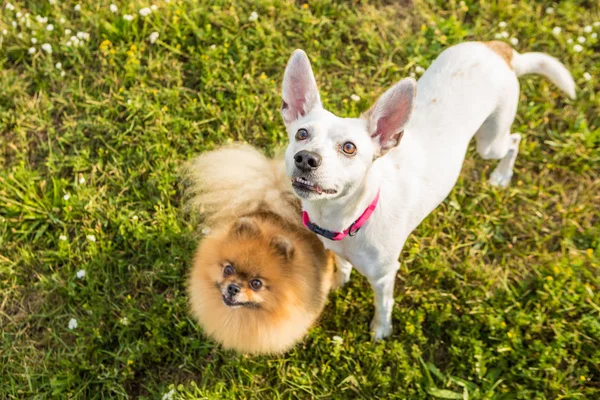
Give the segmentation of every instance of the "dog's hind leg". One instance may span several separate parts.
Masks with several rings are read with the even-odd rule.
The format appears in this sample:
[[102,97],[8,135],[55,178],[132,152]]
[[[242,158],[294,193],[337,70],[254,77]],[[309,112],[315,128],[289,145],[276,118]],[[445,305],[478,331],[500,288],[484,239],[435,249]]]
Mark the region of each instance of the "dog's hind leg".
[[519,146],[522,137],[516,133],[508,135],[508,149],[506,154],[500,161],[490,176],[489,182],[492,186],[507,187],[512,177],[515,161],[518,154]]
[[490,177],[489,183],[494,186],[507,187],[513,174],[513,168],[518,152],[519,144],[521,139],[519,134],[510,134],[510,129],[516,113],[518,94],[518,82],[517,84],[514,98],[508,95],[503,99],[505,99],[498,107],[484,122],[475,135],[477,151],[484,160],[500,160],[499,164],[492,173]]
[[336,268],[335,279],[331,289],[337,289],[343,287],[350,279],[350,275],[353,267],[351,263],[344,259],[336,255],[335,257],[336,261]]

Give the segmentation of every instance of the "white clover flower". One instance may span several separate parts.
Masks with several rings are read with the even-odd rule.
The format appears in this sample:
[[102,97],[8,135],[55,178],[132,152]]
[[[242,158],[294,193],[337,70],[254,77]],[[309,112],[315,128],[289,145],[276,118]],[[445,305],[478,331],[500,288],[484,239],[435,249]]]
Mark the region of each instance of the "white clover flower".
[[12,22],[11,20],[11,26],[12,24],[13,28],[17,28],[17,22],[13,20]]
[[568,38],[567,41],[568,44],[572,44],[573,43],[573,39],[572,38]]
[[150,7],[152,11],[155,11],[159,8],[155,5],[151,5],[151,7]]
[[35,38],[31,38],[31,42],[32,44],[36,44],[37,43],[37,39],[34,37]]
[[89,33],[80,31],[80,32],[77,33],[77,38],[81,39],[82,40],[89,40],[90,37]]
[[159,33],[157,32],[152,32],[149,37],[149,40],[151,44],[154,44],[158,38],[159,37]]
[[415,72],[419,74],[421,74],[425,72],[425,69],[424,68],[420,66],[416,66],[415,68]]
[[118,7],[114,4],[111,4],[109,7],[109,8],[112,13],[116,13],[118,11]]
[[592,26],[588,25],[589,26],[585,26],[583,30],[583,31],[587,33],[591,33],[592,31]]
[[554,27],[552,30],[552,32],[554,35],[558,35],[562,32],[562,28],[558,27]]
[[69,38],[69,42],[73,44],[76,48],[77,47],[81,45],[81,42],[78,37],[74,36],[71,36],[70,40]]
[[85,184],[86,181],[84,177],[82,175],[79,179],[79,184],[81,185]]
[[[133,215],[135,216],[132,216],[132,220],[134,221],[138,221],[139,217],[137,215]],[[128,101],[130,101],[129,99]]]
[[120,322],[122,325],[127,326],[129,325],[129,321],[127,317],[122,317],[120,320]]
[[66,74],[64,70],[61,70],[60,75],[62,77],[64,77]]
[[519,41],[518,39],[513,37],[514,38],[510,38],[509,42],[514,46],[518,45]]
[[504,38],[508,38],[509,36],[508,32],[504,31],[500,33],[501,37]]
[[554,12],[554,8],[550,7],[549,7],[547,8],[546,9],[546,14],[553,14]]
[[94,243],[96,242],[96,238],[95,235],[88,235],[87,234],[86,239],[89,241]]
[[72,33],[71,29],[66,28],[64,32],[66,36],[68,36]]
[[594,32],[589,36],[593,39],[596,39],[598,35],[596,34],[598,33]]
[[581,45],[577,44],[576,44],[573,46],[573,50],[576,52],[581,52],[583,51],[583,47]]
[[55,68],[60,70],[61,68],[62,70],[62,64],[61,62],[57,62],[55,65]]
[[52,31],[54,30],[54,26],[53,24],[49,24],[46,26],[46,30],[48,31]]
[[23,39],[23,33],[21,32],[17,34],[17,36],[19,39]]
[[216,49],[216,45],[214,44],[212,44],[209,48],[212,50]]
[[248,21],[252,22],[257,20],[259,16],[257,12],[256,11],[252,11],[248,19]]
[[35,47],[31,47],[28,49],[28,53],[30,54],[34,54],[36,52],[36,48]]
[[5,7],[6,9],[11,11],[15,9],[15,8],[11,3],[7,3]]
[[412,71],[409,75],[410,77],[415,78],[416,76],[417,75],[413,72]]
[[337,335],[332,337],[332,342],[336,344],[336,345],[340,345],[343,344],[343,338]]
[[502,29],[507,27],[507,23],[505,21],[501,21],[498,23],[498,27],[502,28]]
[[592,24],[594,27],[600,27],[600,21],[597,21]]
[[354,94],[353,93],[350,97],[351,100],[355,102],[356,102],[360,101],[360,97],[358,95]]
[[78,327],[78,323],[76,319],[72,318],[71,318],[68,324],[68,329],[72,330],[77,328]]
[[17,12],[16,15],[17,18],[21,18],[22,17],[22,13],[21,12]]
[[54,5],[56,2],[56,0],[48,0],[49,4]]
[[590,81],[591,79],[591,74],[587,72],[586,71],[583,75],[583,76],[586,81]]
[[61,24],[64,24],[66,21],[64,17],[61,17],[59,21]]
[[60,235],[59,238],[60,241],[65,241],[67,240],[67,236],[65,235]]
[[86,273],[86,271],[82,269],[76,272],[76,277],[79,279],[83,279],[85,277]]
[[130,99],[128,99],[127,102],[128,105],[131,105],[132,104],[132,100]]
[[48,18],[47,17],[43,17],[40,15],[36,15],[35,20],[36,18],[36,21],[42,24],[44,24],[48,22]]
[[70,199],[70,195],[71,194],[67,193],[63,196],[63,199],[64,201],[68,201]]
[[123,14],[123,19],[127,21],[132,21],[134,18],[134,16],[130,14],[125,14],[124,16]]
[[52,46],[48,43],[43,43],[41,47],[43,50],[49,54],[53,53],[52,52]]
[[81,8],[80,4],[76,4],[74,7],[74,11],[78,12],[82,9]]
[[26,19],[25,24],[27,28],[30,28],[31,26],[31,21],[28,19]]
[[5,29],[3,29],[2,32],[3,35],[7,35],[8,31]]
[[143,17],[145,17],[151,14],[152,12],[151,8],[145,7],[141,9],[140,8],[139,14]]
[[172,400],[175,393],[175,389],[171,389],[171,390],[163,395],[162,400]]
[[581,36],[580,35],[577,39],[578,42],[582,44],[586,42],[586,41],[585,37]]

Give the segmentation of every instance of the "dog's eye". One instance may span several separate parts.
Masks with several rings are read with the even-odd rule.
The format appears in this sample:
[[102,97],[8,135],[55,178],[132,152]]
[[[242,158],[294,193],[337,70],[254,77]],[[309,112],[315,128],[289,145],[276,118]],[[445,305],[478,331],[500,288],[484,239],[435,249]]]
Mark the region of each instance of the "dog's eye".
[[249,284],[252,289],[256,291],[260,289],[262,286],[262,281],[258,279],[254,279],[250,281]]
[[229,264],[226,264],[224,267],[223,271],[223,275],[226,277],[234,274],[235,272],[234,268]]
[[296,140],[301,141],[306,140],[308,137],[308,132],[306,129],[302,128],[297,131],[296,136],[295,135]]
[[342,147],[342,149],[345,154],[352,155],[356,152],[356,146],[351,142],[345,142]]

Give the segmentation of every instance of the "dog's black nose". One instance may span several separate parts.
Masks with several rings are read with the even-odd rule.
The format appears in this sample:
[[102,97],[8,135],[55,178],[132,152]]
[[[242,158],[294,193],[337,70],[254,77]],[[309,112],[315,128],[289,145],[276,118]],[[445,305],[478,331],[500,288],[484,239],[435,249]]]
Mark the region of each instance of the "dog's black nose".
[[227,291],[230,296],[234,296],[238,294],[240,291],[241,290],[239,286],[235,284],[231,283],[233,284],[229,284],[227,288]]
[[320,155],[316,153],[304,150],[302,150],[295,154],[294,158],[296,167],[303,171],[310,171],[318,168],[321,163],[322,159]]

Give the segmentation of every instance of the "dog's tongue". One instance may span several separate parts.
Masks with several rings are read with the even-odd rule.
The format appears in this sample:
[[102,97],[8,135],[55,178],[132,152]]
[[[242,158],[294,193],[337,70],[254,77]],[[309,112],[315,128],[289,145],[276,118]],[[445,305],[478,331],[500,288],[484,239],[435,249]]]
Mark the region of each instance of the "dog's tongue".
[[322,192],[322,188],[320,186],[316,186],[316,190],[318,194],[321,194]]

